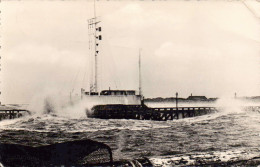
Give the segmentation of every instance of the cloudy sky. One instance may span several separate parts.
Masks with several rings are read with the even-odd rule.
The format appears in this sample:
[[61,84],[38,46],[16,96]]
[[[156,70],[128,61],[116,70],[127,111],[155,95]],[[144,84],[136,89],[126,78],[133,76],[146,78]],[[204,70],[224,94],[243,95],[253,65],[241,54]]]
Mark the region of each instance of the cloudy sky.
[[[97,13],[101,21],[103,39],[99,46],[100,53],[98,66],[100,70],[98,74],[100,89],[133,89],[138,90],[138,50],[142,47],[142,80],[144,97],[167,97],[174,96],[175,92],[179,92],[179,97],[186,97],[192,93],[196,95],[205,95],[209,97],[220,97],[224,95],[233,96],[235,91],[240,96],[260,95],[260,2],[252,0],[241,1],[146,1],[127,1],[97,1],[96,6]],[[76,0],[72,1],[35,1],[26,0],[22,1],[2,1],[1,8],[1,52],[2,58],[1,87],[3,103],[29,103],[34,96],[48,92],[79,93],[81,87],[89,90],[89,60],[87,19],[93,17],[93,1]]]

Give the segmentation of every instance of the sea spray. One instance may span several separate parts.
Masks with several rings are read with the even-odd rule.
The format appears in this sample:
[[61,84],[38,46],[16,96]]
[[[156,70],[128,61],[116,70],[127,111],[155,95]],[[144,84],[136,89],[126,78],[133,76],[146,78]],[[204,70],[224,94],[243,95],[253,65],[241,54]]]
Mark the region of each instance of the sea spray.
[[67,96],[63,94],[55,92],[49,92],[47,93],[35,96],[32,100],[28,107],[28,109],[32,114],[33,115],[41,115],[48,114],[71,118],[82,118],[82,117],[86,118],[87,116],[87,112],[91,113],[91,109],[96,103],[92,102],[88,102],[86,98],[81,99],[80,97],[76,96],[70,98]]
[[244,107],[250,104],[251,106],[252,104],[252,102],[250,102],[250,103],[240,99],[236,99],[231,97],[225,96],[223,96],[217,100],[214,104],[212,102],[212,107],[216,107],[217,111],[216,113],[199,116],[188,118],[178,120],[178,121],[183,122],[187,122],[192,123],[204,121],[212,120],[231,114],[236,114],[245,113]]
[[51,99],[47,97],[47,98],[44,99],[44,109],[43,113],[45,114],[49,114],[55,112],[54,107],[54,103],[53,105],[52,100],[49,100]]
[[[224,96],[220,98],[219,98],[216,103],[216,106],[219,110],[220,111],[227,114],[232,113],[238,113],[247,112],[246,109],[247,107],[251,107],[258,106],[260,105],[258,101],[246,100],[248,99],[242,98],[235,98]],[[257,112],[257,109],[256,110]]]
[[245,102],[239,99],[234,98],[225,96],[224,96],[220,98],[219,98],[216,103],[216,107],[223,113],[227,113],[225,114],[232,113],[239,113],[243,112],[243,106],[247,105],[245,103]]
[[90,115],[92,111],[91,108],[96,104],[90,103],[84,98],[81,100],[77,100],[61,108],[56,112],[57,114],[57,115],[75,119],[78,118],[86,118],[89,113]]
[[68,96],[65,95],[59,92],[53,91],[46,91],[35,95],[32,99],[27,109],[34,115],[34,114],[38,115],[55,113],[58,109],[63,107],[63,106],[68,104],[69,100]]

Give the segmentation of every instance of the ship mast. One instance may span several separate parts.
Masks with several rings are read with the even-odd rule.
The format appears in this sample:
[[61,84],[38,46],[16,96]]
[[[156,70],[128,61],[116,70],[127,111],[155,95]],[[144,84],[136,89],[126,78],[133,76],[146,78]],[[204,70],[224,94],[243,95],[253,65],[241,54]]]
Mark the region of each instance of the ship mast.
[[[95,0],[94,1],[94,18],[89,19],[88,22],[89,40],[90,61],[91,64],[94,57],[94,70],[92,64],[91,65],[91,71],[93,71],[90,76],[90,96],[92,93],[97,94],[98,94],[98,56],[99,52],[98,48],[99,44],[98,41],[101,40],[102,40],[102,36],[100,35],[101,29],[101,27],[97,25],[101,22],[97,20],[96,13],[96,7]],[[94,74],[94,84],[93,81],[93,72]]]
[[141,75],[141,47],[139,50],[139,94],[141,97],[142,99],[142,88]]

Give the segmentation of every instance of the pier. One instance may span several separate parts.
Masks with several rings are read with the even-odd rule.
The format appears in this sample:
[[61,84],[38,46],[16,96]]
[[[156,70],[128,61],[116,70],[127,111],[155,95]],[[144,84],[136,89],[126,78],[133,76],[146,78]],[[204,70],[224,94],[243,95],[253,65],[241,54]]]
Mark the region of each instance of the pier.
[[25,115],[25,114],[29,114],[31,113],[27,110],[21,109],[0,109],[0,120],[9,119],[13,119],[21,117]]
[[203,115],[210,113],[217,112],[217,108],[213,107],[176,107],[156,108],[152,108],[140,105],[98,105],[93,107],[92,111],[94,112],[88,116],[90,117],[104,119],[129,119],[148,120],[165,121],[170,120],[192,117]]
[[[211,107],[174,107],[156,108],[148,107],[144,105],[97,105],[92,108],[92,113],[87,116],[91,118],[110,119],[127,119],[148,120],[164,121],[171,120],[199,116],[203,115],[217,112],[223,110],[223,108]],[[260,106],[243,106],[245,107],[241,107],[241,109],[247,112],[260,112]]]

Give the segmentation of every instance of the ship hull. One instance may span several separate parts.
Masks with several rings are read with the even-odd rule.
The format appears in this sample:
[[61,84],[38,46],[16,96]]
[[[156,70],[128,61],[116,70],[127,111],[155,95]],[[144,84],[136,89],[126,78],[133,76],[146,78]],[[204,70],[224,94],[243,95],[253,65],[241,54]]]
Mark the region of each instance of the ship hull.
[[148,107],[147,107],[143,105],[135,105],[117,104],[107,104],[105,105],[98,105],[94,106],[88,114],[88,117],[91,118],[110,119],[136,119],[136,114],[147,111]]

